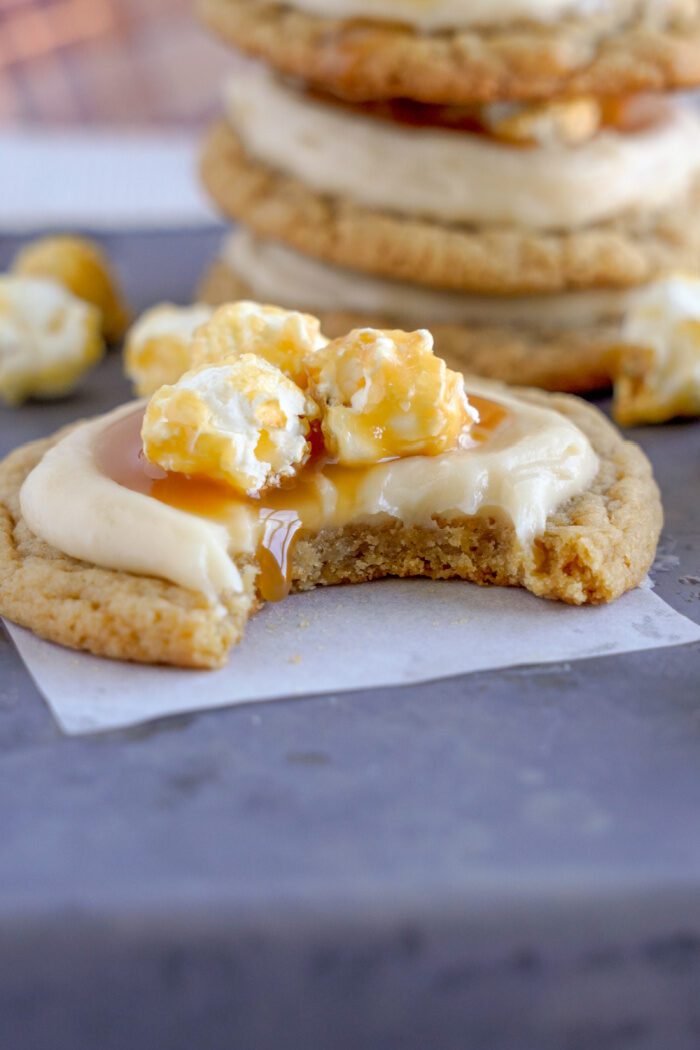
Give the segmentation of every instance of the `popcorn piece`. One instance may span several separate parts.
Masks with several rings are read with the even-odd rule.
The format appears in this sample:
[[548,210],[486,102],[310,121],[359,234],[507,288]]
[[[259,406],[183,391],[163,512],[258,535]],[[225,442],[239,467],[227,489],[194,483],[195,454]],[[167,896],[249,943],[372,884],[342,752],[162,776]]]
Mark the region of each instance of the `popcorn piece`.
[[213,311],[209,306],[198,304],[188,307],[181,307],[169,304],[161,304],[145,312],[127,334],[124,353],[126,373],[133,383],[138,397],[151,396],[161,385],[174,383],[192,366],[193,338],[196,331],[211,318]]
[[306,378],[305,364],[306,358],[328,342],[321,334],[319,320],[310,315],[248,301],[241,301],[218,308],[210,322],[198,332],[194,342],[193,359],[195,364],[220,361],[229,357],[252,353],[258,355],[278,368],[298,385],[305,388]]
[[242,493],[253,496],[295,475],[310,456],[310,421],[318,415],[318,408],[312,400],[274,365],[251,353],[212,365],[205,364],[184,374],[175,385],[160,387],[147,406],[142,432],[145,453],[148,459],[171,471],[204,477],[227,484]]
[[309,359],[310,391],[324,409],[322,429],[326,447],[339,463],[353,466],[374,463],[385,458],[415,455],[436,455],[459,445],[471,425],[478,420],[478,413],[468,404],[462,375],[449,370],[443,360],[433,354],[433,339],[428,331],[405,332],[358,329],[330,343]]
[[546,145],[558,143],[569,145],[575,145],[589,140],[599,131],[602,121],[602,112],[600,102],[592,96],[568,99],[558,99],[526,105],[515,103],[496,103],[485,108],[483,118],[485,126],[494,137],[509,143],[525,145]]
[[104,348],[101,336],[99,311],[77,298],[54,280],[14,276],[0,276],[0,398],[11,404],[18,404],[30,397],[49,399],[64,395],[74,387],[80,376],[101,358]]
[[671,110],[666,96],[650,93],[639,93],[630,95],[599,98],[584,96],[569,98],[557,98],[535,103],[502,102],[486,105],[479,112],[482,125],[494,138],[516,145],[565,145],[574,146],[588,141],[600,131],[607,128],[622,133],[632,133],[652,127],[667,119]]
[[101,310],[103,334],[108,341],[117,341],[122,337],[129,323],[129,314],[106,256],[96,244],[86,239],[69,236],[57,236],[40,240],[29,245],[18,254],[13,263],[13,272],[18,275],[51,278],[63,285],[77,297]]
[[677,416],[700,416],[700,278],[679,274],[654,283],[638,293],[623,323],[618,373],[615,383],[613,412],[617,422],[624,426],[663,422]]

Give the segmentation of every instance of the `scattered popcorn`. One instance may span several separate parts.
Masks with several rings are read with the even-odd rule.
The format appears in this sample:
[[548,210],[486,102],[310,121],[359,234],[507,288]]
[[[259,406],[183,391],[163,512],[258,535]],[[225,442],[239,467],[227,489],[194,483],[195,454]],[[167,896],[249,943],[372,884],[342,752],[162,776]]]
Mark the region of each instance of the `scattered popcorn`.
[[654,283],[638,293],[623,323],[617,376],[615,383],[613,412],[616,420],[623,426],[663,422],[677,416],[700,416],[700,278],[679,274]]
[[192,353],[192,343],[195,332],[212,317],[213,309],[205,304],[195,304],[189,307],[181,307],[170,304],[160,304],[145,312],[127,333],[124,351],[125,372],[133,383],[136,394],[140,397],[151,396],[161,385],[174,383],[193,366]]
[[212,363],[231,357],[254,353],[279,368],[289,378],[302,387],[306,384],[305,359],[328,342],[320,331],[320,321],[311,315],[248,301],[240,301],[218,308],[208,324],[199,331],[194,341],[193,360],[195,364]]
[[275,366],[252,353],[215,363],[202,365],[186,373],[173,385],[161,387],[152,397],[145,414],[142,436],[146,457],[167,470],[206,478],[227,484],[242,493],[253,496],[294,476],[307,460],[311,451],[309,439],[311,421],[318,416],[318,408],[308,396]]
[[405,332],[358,329],[328,344],[309,359],[310,390],[323,409],[322,430],[327,450],[340,463],[352,466],[373,463],[385,458],[412,455],[435,455],[456,447],[479,415],[467,402],[462,375],[449,370],[443,360],[433,354],[433,339],[428,331]]
[[49,399],[61,396],[72,390],[80,376],[98,361],[103,353],[99,311],[73,295],[54,280],[15,276],[0,276],[0,398],[11,404],[18,404],[30,397]]
[[106,256],[96,244],[86,239],[70,236],[55,236],[36,241],[20,251],[13,263],[13,273],[18,275],[51,278],[64,286],[75,296],[94,306],[101,312],[103,333],[107,341],[117,341],[122,337],[129,323],[129,314]]
[[589,140],[600,130],[602,119],[601,103],[592,96],[567,99],[557,99],[525,105],[518,103],[496,103],[485,108],[483,115],[485,126],[494,137],[510,143],[526,145],[542,145],[557,144],[575,145]]

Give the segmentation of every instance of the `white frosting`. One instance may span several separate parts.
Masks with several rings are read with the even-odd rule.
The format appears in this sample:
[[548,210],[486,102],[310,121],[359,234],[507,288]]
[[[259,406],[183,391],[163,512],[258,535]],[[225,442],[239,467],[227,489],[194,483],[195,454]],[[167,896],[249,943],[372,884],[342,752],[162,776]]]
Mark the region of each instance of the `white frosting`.
[[[556,412],[521,401],[497,385],[473,381],[469,392],[496,400],[513,413],[511,420],[485,444],[428,458],[414,457],[384,462],[362,471],[360,484],[342,485],[349,472],[315,474],[302,487],[277,496],[296,508],[304,525],[311,529],[339,526],[386,514],[414,524],[430,525],[434,515],[502,514],[512,521],[524,546],[544,530],[547,518],[562,502],[586,489],[598,470],[598,460],[587,438],[570,420]],[[166,579],[209,595],[212,600],[226,588],[240,590],[240,577],[228,554],[253,553],[262,527],[254,504],[232,500],[227,526],[195,514],[177,510],[149,496],[124,488],[100,472],[95,459],[96,440],[106,427],[134,408],[133,403],[78,428],[55,446],[27,478],[20,493],[22,513],[32,531],[63,552],[92,564]]]
[[269,166],[297,178],[318,192],[342,196],[367,207],[450,223],[517,226],[543,230],[570,229],[610,220],[625,214],[658,209],[684,197],[700,169],[700,118],[678,103],[669,120],[652,129],[630,135],[606,130],[578,146],[553,145],[525,148],[498,143],[481,136],[436,128],[418,128],[360,114],[346,108],[312,99],[262,68],[248,67],[228,82],[225,101],[228,117],[249,154]]
[[[401,23],[426,31],[484,26],[494,26],[522,20],[550,23],[569,15],[587,16],[606,9],[605,0],[293,0],[292,6],[319,16],[342,18],[361,18]],[[646,20],[658,21],[683,5],[676,0],[616,0],[615,6],[620,8],[620,17],[624,17],[626,12],[641,9],[641,16]]]
[[23,517],[32,531],[62,552],[91,564],[137,574],[164,578],[191,590],[202,592],[213,600],[225,590],[242,591],[241,576],[228,554],[229,534],[225,525],[199,518],[119,485],[101,472],[95,458],[95,440],[104,429],[134,409],[133,403],[76,428],[49,451],[24,481],[20,494],[20,504]]
[[569,330],[591,325],[617,322],[634,298],[635,291],[589,291],[516,297],[480,296],[428,288],[410,283],[374,277],[326,264],[274,242],[257,238],[241,227],[225,240],[221,259],[248,287],[256,297],[317,312],[344,311],[395,319],[405,327],[424,324],[520,325],[541,330]]

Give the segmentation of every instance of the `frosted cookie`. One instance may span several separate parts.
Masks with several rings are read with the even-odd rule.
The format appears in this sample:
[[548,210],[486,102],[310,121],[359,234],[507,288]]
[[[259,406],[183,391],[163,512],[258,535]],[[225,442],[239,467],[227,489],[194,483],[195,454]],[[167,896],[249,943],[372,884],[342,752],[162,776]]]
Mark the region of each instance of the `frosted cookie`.
[[354,327],[407,328],[426,322],[435,338],[436,351],[452,368],[513,384],[580,394],[610,386],[624,361],[626,368],[640,368],[645,356],[630,348],[619,352],[622,318],[636,291],[585,291],[523,297],[483,296],[427,288],[358,273],[325,264],[272,241],[258,239],[242,228],[226,238],[219,258],[211,266],[200,284],[199,297],[214,305],[249,298],[298,306],[319,316],[324,334],[334,338]]
[[[257,232],[324,261],[385,277],[456,290],[505,295],[601,287],[632,287],[678,267],[694,268],[700,251],[700,136],[695,115],[680,109],[669,124],[635,135],[616,134],[612,142],[603,135],[573,150],[528,149],[488,143],[476,135],[407,129],[302,100],[302,121],[246,118],[244,108],[235,108],[237,128],[229,121],[215,125],[206,142],[201,167],[204,184],[222,213]],[[291,111],[298,101],[294,93],[283,87]],[[317,117],[337,128],[332,132],[317,127]],[[317,107],[306,133],[307,106]],[[426,171],[426,158],[433,158],[435,165]],[[344,126],[348,118],[356,136]]]
[[620,95],[645,89],[663,90],[700,84],[700,15],[697,0],[620,0],[605,4],[587,4],[578,0],[439,0],[430,4],[406,0],[299,0],[287,5],[264,0],[198,0],[202,19],[227,42],[264,60],[280,72],[306,80],[348,99],[369,99],[403,97],[434,103],[458,104],[479,101],[547,98],[556,94]]
[[[0,466],[0,613],[59,643],[122,659],[205,667],[221,666],[258,602],[320,585],[366,581],[389,575],[463,579],[486,585],[522,586],[541,596],[575,604],[607,602],[641,581],[653,558],[661,523],[660,501],[647,459],[590,406],[573,399],[469,380],[467,384],[433,356],[430,333],[362,330],[315,348],[309,353],[304,390],[266,360],[247,353],[200,367],[157,393],[148,406],[138,402],[12,453]],[[90,519],[91,529],[75,529],[75,522]]]

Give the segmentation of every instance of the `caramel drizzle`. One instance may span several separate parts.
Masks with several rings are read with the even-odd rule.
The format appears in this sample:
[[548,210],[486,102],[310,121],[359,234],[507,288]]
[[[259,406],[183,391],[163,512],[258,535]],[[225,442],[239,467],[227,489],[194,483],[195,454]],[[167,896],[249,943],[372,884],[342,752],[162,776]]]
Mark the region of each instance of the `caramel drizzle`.
[[[287,596],[292,586],[294,552],[303,524],[300,512],[289,506],[291,492],[303,494],[313,473],[321,470],[339,488],[351,495],[356,492],[363,479],[364,471],[325,463],[321,456],[315,456],[293,488],[275,490],[265,494],[264,502],[236,495],[224,486],[207,479],[169,472],[148,461],[144,455],[141,435],[144,408],[136,408],[100,433],[95,446],[95,462],[102,473],[124,487],[151,497],[177,509],[225,523],[237,504],[256,510],[262,528],[256,554],[259,571],[257,582],[260,595],[265,601],[276,602]],[[469,436],[474,445],[485,442],[507,423],[511,413],[499,403],[471,394],[468,401],[479,411],[480,421],[472,426]]]

